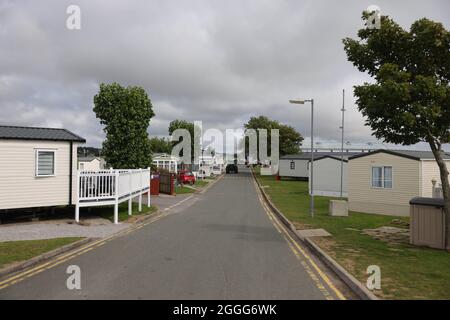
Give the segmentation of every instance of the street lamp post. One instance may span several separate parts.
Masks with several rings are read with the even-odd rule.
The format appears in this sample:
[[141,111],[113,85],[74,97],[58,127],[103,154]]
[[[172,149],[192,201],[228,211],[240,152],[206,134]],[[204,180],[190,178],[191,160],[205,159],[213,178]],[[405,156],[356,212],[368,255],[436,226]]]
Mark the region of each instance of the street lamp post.
[[345,89],[343,89],[343,93],[342,110],[341,108],[342,116],[342,124],[340,128],[342,130],[341,135],[341,159],[340,178],[340,197],[342,200],[343,196],[343,173],[344,153],[344,124],[345,106]]
[[205,149],[202,148],[202,158],[200,162],[200,167],[201,167],[203,172],[202,175],[202,179],[204,179],[204,172],[203,168],[204,164],[204,153]]
[[311,161],[310,170],[311,174],[310,178],[310,189],[311,193],[310,200],[310,211],[311,217],[314,217],[314,99],[309,99],[307,100],[289,100],[290,103],[295,104],[305,104],[305,102],[310,102],[311,104]]

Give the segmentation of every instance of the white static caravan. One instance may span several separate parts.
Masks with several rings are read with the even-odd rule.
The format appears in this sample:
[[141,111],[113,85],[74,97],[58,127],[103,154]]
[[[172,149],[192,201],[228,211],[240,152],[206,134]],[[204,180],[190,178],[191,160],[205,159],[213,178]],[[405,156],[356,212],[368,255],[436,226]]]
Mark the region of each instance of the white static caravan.
[[180,163],[180,158],[164,153],[158,153],[153,155],[153,158],[152,162],[156,167],[176,174],[178,171],[178,166]]
[[106,162],[103,158],[99,157],[91,156],[87,156],[85,157],[78,157],[78,169],[81,170],[97,171],[104,170],[106,167]]
[[199,170],[198,175],[200,178],[204,178],[209,177],[213,174],[214,169],[213,168],[215,164],[215,159],[213,156],[209,155],[204,155],[199,157]]
[[[348,195],[349,209],[353,211],[377,214],[408,216],[410,212],[410,200],[415,197],[433,197],[433,182],[441,183],[439,169],[431,151],[387,150],[377,150],[372,152],[354,156],[349,158],[348,167],[349,172],[348,181]],[[444,158],[448,168],[450,171],[450,153],[446,152]]]
[[[326,155],[315,158],[314,163],[314,194],[320,196],[337,197],[341,197],[341,155],[333,156]],[[342,196],[347,198],[347,178],[348,156],[344,155],[342,163],[343,174],[342,185]],[[309,182],[309,192],[311,195],[311,185]],[[310,177],[308,181],[311,181]]]
[[288,177],[293,178],[308,179],[308,164],[311,157],[311,153],[303,153],[299,154],[288,155],[282,156],[279,161],[279,173],[278,173],[280,177]]
[[[284,177],[297,178],[305,180],[309,179],[309,163],[311,159],[311,152],[305,152],[300,154],[286,155],[281,157],[279,161],[279,176]],[[333,157],[340,158],[342,152],[338,151],[329,152],[319,151],[314,153],[314,158],[318,159],[325,156],[329,156]],[[350,156],[356,155],[362,152],[344,152],[344,157],[348,158]],[[316,175],[316,172],[313,173]]]
[[9,209],[58,206],[75,204],[77,195],[76,188],[77,148],[79,144],[86,143],[84,139],[64,129],[6,126],[0,126],[0,210]]

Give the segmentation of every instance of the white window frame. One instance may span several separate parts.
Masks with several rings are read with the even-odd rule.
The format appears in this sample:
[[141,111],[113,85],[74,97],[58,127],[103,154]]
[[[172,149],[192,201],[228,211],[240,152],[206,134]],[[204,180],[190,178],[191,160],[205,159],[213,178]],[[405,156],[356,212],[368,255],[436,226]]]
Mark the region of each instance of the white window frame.
[[[371,167],[371,176],[370,185],[372,189],[383,189],[392,190],[394,186],[394,173],[393,166],[391,165],[374,165],[372,166]],[[374,180],[373,173],[373,169],[376,168],[381,168],[381,181],[382,186],[380,187],[374,186],[373,183],[373,178]],[[391,187],[385,187],[385,175],[384,177],[385,168],[387,168],[387,167],[391,168]]]
[[295,170],[296,163],[294,162],[296,161],[291,161],[290,164],[290,170]]
[[[38,148],[40,149],[35,149],[35,177],[39,178],[42,177],[52,177],[56,176],[56,149],[48,149]],[[38,154],[39,156],[39,152],[52,152],[53,154],[53,174],[49,175],[43,175],[38,173],[38,165],[39,159]]]

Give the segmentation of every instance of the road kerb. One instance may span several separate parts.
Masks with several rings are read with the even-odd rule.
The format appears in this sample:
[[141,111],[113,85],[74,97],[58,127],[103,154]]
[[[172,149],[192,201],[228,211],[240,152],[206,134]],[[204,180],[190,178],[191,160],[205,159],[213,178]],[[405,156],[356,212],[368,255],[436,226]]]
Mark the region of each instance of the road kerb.
[[272,202],[262,187],[252,169],[252,174],[263,197],[269,207],[277,216],[284,225],[293,231],[294,236],[302,243],[306,245],[311,251],[339,277],[358,297],[364,300],[379,300],[379,298],[372,293],[344,268],[333,259],[308,238],[301,237],[296,231],[296,228]]

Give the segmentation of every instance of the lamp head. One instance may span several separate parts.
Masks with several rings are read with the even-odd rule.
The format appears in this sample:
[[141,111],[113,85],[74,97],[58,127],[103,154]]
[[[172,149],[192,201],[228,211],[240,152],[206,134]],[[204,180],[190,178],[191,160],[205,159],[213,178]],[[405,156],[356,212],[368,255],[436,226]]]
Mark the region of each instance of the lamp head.
[[303,100],[289,100],[289,103],[294,104],[303,104],[306,102]]

